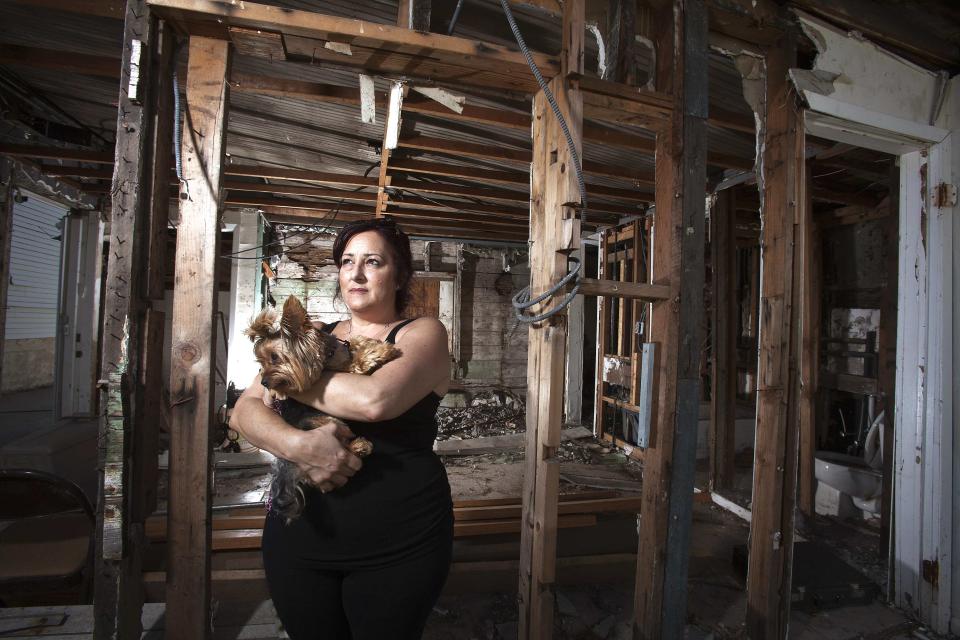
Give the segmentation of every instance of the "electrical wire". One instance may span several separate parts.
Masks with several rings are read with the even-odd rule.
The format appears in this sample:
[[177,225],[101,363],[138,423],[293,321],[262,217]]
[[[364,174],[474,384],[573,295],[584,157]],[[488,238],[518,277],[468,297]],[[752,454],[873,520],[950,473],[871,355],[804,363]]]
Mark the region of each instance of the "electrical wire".
[[[575,264],[560,281],[535,298],[530,299],[531,291],[529,285],[516,294],[512,301],[516,317],[520,322],[535,323],[544,320],[563,310],[575,297],[579,289],[581,266],[580,260],[570,256],[569,261]],[[587,202],[585,185],[580,157],[565,119],[554,96],[533,59],[516,22],[507,0],[499,0],[508,23],[517,43],[552,110],[565,137],[577,178],[581,199],[581,223],[586,225]],[[528,316],[522,311],[559,292],[570,280],[576,280],[572,290],[560,303],[538,315]]]

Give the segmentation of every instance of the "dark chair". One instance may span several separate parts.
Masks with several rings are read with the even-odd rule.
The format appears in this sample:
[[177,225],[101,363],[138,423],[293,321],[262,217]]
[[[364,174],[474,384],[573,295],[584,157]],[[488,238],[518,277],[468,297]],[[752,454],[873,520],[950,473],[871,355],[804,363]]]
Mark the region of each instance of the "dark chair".
[[95,519],[90,502],[78,486],[65,479],[43,471],[23,469],[0,469],[0,598],[47,592],[58,592],[79,586],[81,603],[90,603],[91,596]]

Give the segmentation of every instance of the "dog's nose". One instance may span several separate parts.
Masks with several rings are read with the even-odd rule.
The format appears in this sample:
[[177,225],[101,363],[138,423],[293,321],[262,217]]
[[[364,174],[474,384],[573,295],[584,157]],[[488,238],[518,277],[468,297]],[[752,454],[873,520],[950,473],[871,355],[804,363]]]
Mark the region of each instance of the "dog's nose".
[[265,388],[269,388],[268,380],[265,378],[261,378],[261,383]]

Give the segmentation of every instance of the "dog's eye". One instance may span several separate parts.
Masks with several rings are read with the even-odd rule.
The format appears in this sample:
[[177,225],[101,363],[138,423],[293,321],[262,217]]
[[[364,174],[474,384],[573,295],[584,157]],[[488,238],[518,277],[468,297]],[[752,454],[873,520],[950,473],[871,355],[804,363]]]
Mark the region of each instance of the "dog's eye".
[[271,358],[271,364],[275,365],[280,363],[280,359],[277,353],[271,353],[270,360]]

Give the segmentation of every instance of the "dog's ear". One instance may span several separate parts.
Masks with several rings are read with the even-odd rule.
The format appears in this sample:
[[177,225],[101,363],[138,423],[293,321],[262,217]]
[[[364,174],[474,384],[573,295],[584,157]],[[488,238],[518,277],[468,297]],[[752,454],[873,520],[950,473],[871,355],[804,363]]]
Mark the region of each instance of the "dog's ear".
[[252,321],[244,333],[254,342],[261,339],[267,338],[276,333],[276,309],[269,307],[259,313]]
[[292,338],[298,338],[312,328],[312,324],[305,309],[297,297],[290,295],[284,304],[281,322],[281,329],[285,337]]

